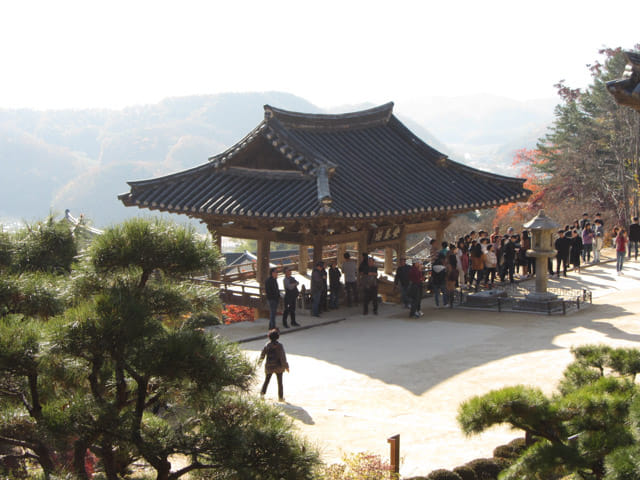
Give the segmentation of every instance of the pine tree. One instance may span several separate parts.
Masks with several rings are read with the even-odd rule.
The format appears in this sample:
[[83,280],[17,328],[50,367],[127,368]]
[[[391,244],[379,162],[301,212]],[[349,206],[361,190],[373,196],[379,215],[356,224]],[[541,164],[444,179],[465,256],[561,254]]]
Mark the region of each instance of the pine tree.
[[[216,308],[217,297],[211,289],[186,286],[179,278],[191,272],[217,268],[220,256],[208,240],[199,239],[194,231],[160,221],[132,220],[108,230],[90,247],[85,263],[74,268],[61,295],[67,309],[45,323],[26,313],[13,313],[0,319],[2,339],[7,339],[0,352],[0,441],[25,448],[29,458],[39,464],[47,478],[56,473],[70,471],[77,478],[88,478],[90,469],[97,468],[110,480],[129,478],[133,461],[144,462],[154,469],[158,480],[173,480],[195,470],[214,478],[310,479],[318,460],[317,453],[292,433],[290,423],[271,407],[247,394],[255,369],[236,346],[188,326],[188,317],[204,309]],[[182,467],[175,467],[176,458],[180,458]]]
[[496,424],[507,424],[526,433],[527,447],[510,468],[502,474],[501,480],[556,479],[565,478],[604,480],[635,478],[624,472],[640,472],[640,404],[637,399],[640,391],[634,380],[640,369],[640,351],[636,349],[590,345],[571,349],[576,359],[565,371],[557,394],[547,398],[539,389],[520,385],[493,391],[466,401],[460,406],[458,418],[459,423],[466,434],[479,433]]
[[640,114],[630,109],[618,105],[606,89],[606,82],[622,76],[626,62],[622,49],[601,49],[604,60],[590,66],[593,82],[585,91],[570,88],[561,81],[557,86],[562,102],[555,109],[555,119],[546,136],[538,141],[539,159],[543,159],[535,166],[543,175],[540,181],[545,190],[545,197],[548,202],[580,205],[587,211],[592,209],[613,211],[621,222],[626,225],[632,215],[638,215],[638,182],[640,155]]

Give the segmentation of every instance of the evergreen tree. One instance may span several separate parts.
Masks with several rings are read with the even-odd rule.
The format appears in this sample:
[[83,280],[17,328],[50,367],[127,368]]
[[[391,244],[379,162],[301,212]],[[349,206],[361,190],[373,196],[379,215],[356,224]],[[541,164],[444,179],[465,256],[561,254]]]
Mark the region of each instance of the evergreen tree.
[[606,89],[606,82],[623,76],[626,60],[620,48],[600,50],[605,58],[603,63],[597,62],[591,66],[593,82],[584,92],[567,86],[562,82],[557,85],[562,102],[555,110],[555,119],[547,135],[538,142],[539,155],[535,166],[542,174],[540,182],[544,188],[546,198],[549,203],[568,202],[582,206],[584,210],[597,209],[614,211],[621,222],[626,225],[632,215],[638,215],[638,181],[640,170],[640,115],[631,109],[619,106]]
[[524,386],[507,387],[466,401],[460,406],[458,420],[465,434],[479,433],[496,424],[507,424],[526,433],[527,447],[510,468],[502,474],[501,480],[558,479],[570,476],[575,479],[604,480],[634,478],[625,472],[640,472],[640,421],[640,404],[637,399],[640,391],[634,380],[640,369],[640,350],[590,345],[572,349],[576,360],[565,370],[558,394],[548,397],[536,388]]
[[110,480],[129,478],[133,461],[143,461],[155,470],[157,480],[177,479],[190,472],[200,472],[209,478],[311,479],[318,460],[317,453],[291,432],[291,424],[271,407],[247,394],[254,375],[254,366],[244,358],[237,346],[188,327],[187,317],[202,309],[213,308],[216,295],[207,288],[185,287],[176,281],[184,274],[217,267],[219,255],[210,242],[198,238],[193,231],[160,221],[132,220],[106,231],[91,247],[85,264],[72,271],[73,283],[68,289],[70,307],[45,324],[25,314],[4,316],[1,335],[8,345],[0,344],[0,370],[3,381],[0,387],[0,441],[26,449],[28,457],[39,464],[46,477],[66,470],[78,478],[88,478],[94,456],[99,470]]

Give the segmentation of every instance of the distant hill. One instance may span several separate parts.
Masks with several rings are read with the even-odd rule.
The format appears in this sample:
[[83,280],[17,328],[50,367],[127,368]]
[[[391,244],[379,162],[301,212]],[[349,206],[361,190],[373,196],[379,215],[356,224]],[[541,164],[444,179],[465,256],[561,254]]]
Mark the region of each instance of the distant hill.
[[425,128],[450,148],[452,157],[474,167],[509,175],[517,174],[511,165],[515,151],[522,148],[535,148],[537,140],[545,134],[548,125],[552,124],[554,108],[559,100],[555,98],[550,98],[523,102],[507,98],[489,95],[469,95],[457,97],[429,97],[398,103],[398,108]]
[[[280,92],[260,93],[237,93],[169,98],[153,105],[134,106],[120,110],[60,110],[56,111],[0,110],[0,221],[42,219],[50,210],[61,214],[67,207],[76,215],[82,213],[100,227],[149,212],[123,206],[116,196],[128,190],[126,181],[146,179],[196,166],[235,143],[259,123],[264,116],[263,105],[269,104],[290,110],[324,114],[321,109],[300,97]],[[394,112],[415,133],[432,146],[453,158],[488,170],[497,171],[501,162],[496,157],[507,155],[503,150],[509,145],[530,146],[523,144],[540,135],[540,124],[546,116],[514,104],[498,108],[495,100],[488,102],[492,107],[482,114],[487,105],[466,111],[465,103],[451,100],[427,105],[416,102],[409,105],[397,105]],[[352,105],[331,111],[353,111],[373,105]],[[483,159],[476,165],[477,158]]]

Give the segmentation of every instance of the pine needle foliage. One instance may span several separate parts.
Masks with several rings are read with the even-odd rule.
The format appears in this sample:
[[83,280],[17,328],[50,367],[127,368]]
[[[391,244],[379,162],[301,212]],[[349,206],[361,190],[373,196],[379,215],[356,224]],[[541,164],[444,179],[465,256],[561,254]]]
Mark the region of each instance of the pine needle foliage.
[[547,397],[538,389],[521,385],[496,390],[482,396],[472,398],[460,405],[458,420],[464,432],[468,434],[480,433],[494,425],[505,424],[524,431],[527,439],[526,448],[518,453],[513,464],[499,476],[501,480],[575,479],[594,480],[621,480],[631,478],[640,470],[640,390],[635,381],[638,370],[639,350],[631,348],[616,348],[600,345],[586,345],[571,349],[576,360],[566,368],[557,394]]
[[[23,448],[27,459],[38,464],[45,480],[62,476],[85,479],[94,471],[107,480],[133,478],[132,462],[141,462],[153,469],[157,480],[174,480],[197,471],[210,478],[311,479],[319,458],[315,450],[291,433],[291,426],[275,408],[247,396],[255,370],[236,345],[190,327],[187,321],[193,313],[217,306],[215,291],[179,285],[180,276],[218,265],[218,251],[191,230],[156,221],[134,220],[106,231],[89,250],[88,256],[66,275],[39,279],[54,294],[50,298],[30,286],[38,283],[23,273],[13,283],[0,282],[0,299],[11,299],[0,317],[0,442]],[[187,459],[187,465],[177,469],[170,460],[177,454]]]

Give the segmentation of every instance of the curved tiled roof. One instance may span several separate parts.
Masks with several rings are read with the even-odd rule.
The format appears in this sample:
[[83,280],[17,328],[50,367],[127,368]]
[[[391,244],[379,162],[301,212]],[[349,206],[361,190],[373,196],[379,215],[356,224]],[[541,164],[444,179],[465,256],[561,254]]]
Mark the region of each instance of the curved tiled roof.
[[627,60],[627,65],[623,74],[623,78],[606,82],[606,86],[609,91],[614,97],[617,103],[633,108],[640,112],[640,52],[625,51],[624,54]]
[[406,128],[392,113],[393,103],[363,111],[333,115],[307,114],[282,110],[266,105],[264,120],[242,140],[221,154],[211,157],[207,163],[182,172],[154,179],[129,183],[131,192],[118,196],[125,205],[188,214],[195,217],[208,217],[212,216],[296,219],[323,216],[347,218],[384,217],[446,211],[454,212],[507,203],[530,194],[523,187],[524,180],[487,173],[452,161],[422,141]]

